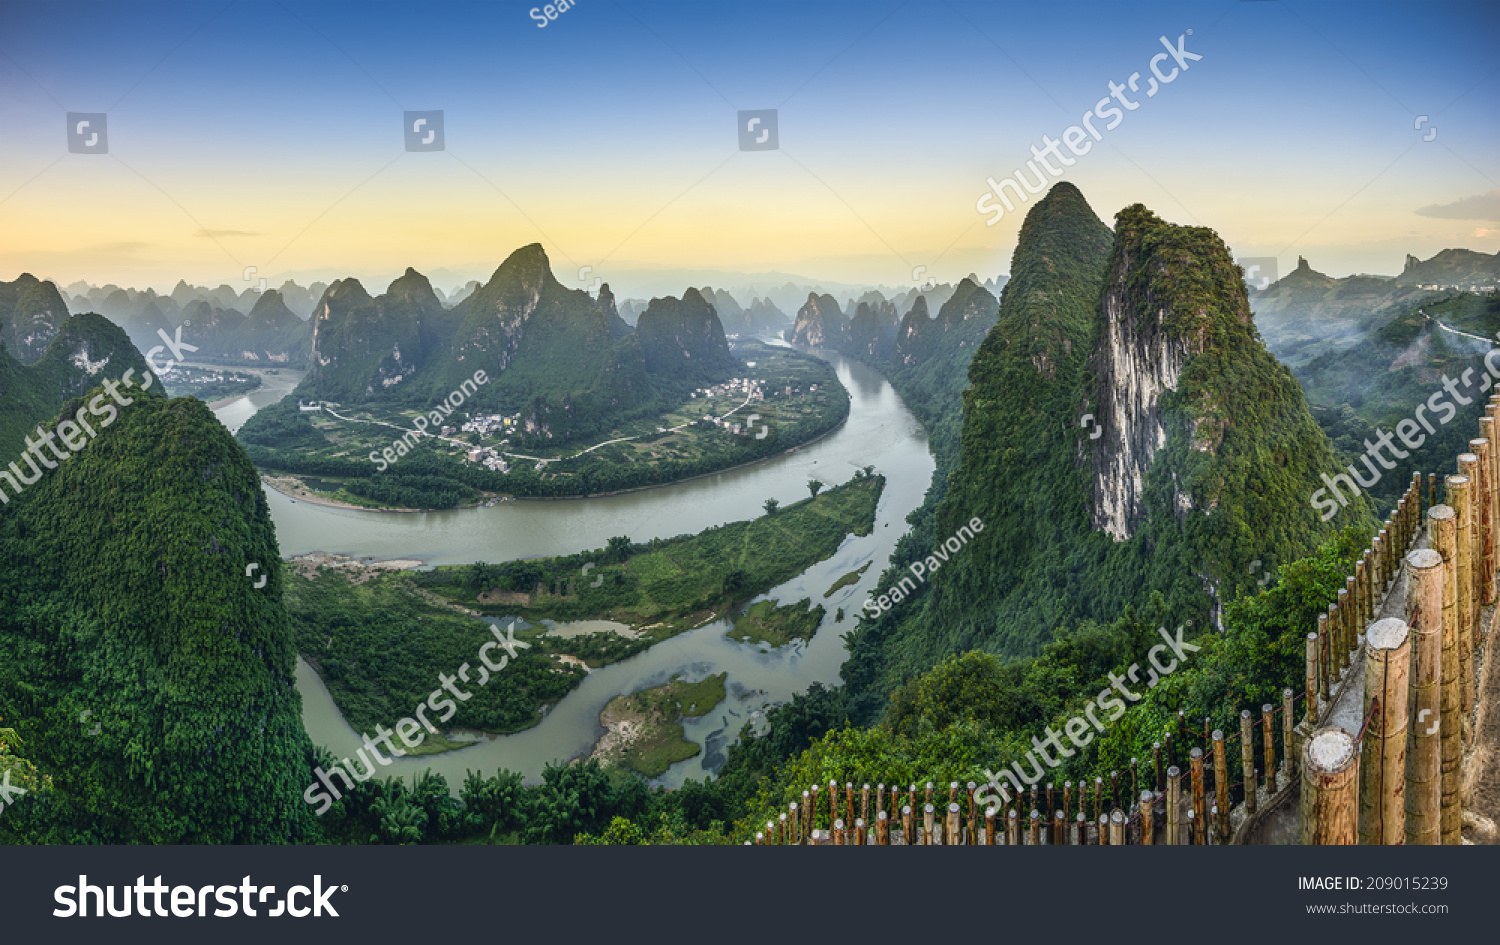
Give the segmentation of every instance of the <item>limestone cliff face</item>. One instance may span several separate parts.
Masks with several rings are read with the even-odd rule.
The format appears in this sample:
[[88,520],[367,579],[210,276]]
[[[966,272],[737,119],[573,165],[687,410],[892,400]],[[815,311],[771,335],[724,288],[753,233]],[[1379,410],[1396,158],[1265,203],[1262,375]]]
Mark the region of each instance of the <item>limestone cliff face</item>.
[[809,292],[807,302],[798,310],[790,342],[813,347],[838,347],[843,341],[847,326],[844,316],[837,301],[830,295],[818,295]]
[[22,273],[14,282],[0,282],[0,337],[14,357],[24,364],[31,364],[40,359],[69,316],[68,310],[54,284],[37,279],[29,273]]
[[[1122,211],[1117,222],[1116,239],[1101,298],[1102,331],[1089,365],[1095,382],[1090,396],[1095,415],[1088,452],[1093,469],[1092,525],[1121,542],[1134,536],[1147,513],[1145,498],[1148,473],[1156,456],[1178,432],[1184,436],[1191,451],[1215,453],[1229,419],[1215,390],[1225,379],[1217,373],[1181,400],[1184,411],[1169,412],[1162,401],[1181,388],[1186,364],[1218,338],[1232,348],[1244,342],[1252,320],[1243,284],[1203,277],[1231,266],[1227,248],[1211,231],[1167,225],[1138,204]],[[1172,469],[1170,509],[1179,519],[1195,508],[1210,511],[1217,498],[1194,494]]]
[[[1201,349],[1199,340],[1170,333],[1165,326],[1167,312],[1160,300],[1132,291],[1128,277],[1133,261],[1128,250],[1111,270],[1101,302],[1105,325],[1091,364],[1095,378],[1093,423],[1087,432],[1100,434],[1089,450],[1093,467],[1092,527],[1108,532],[1118,542],[1132,537],[1143,515],[1146,472],[1156,452],[1167,444],[1167,429],[1160,403],[1163,395],[1178,388],[1186,360]],[[1184,496],[1179,499],[1188,508],[1192,502]]]

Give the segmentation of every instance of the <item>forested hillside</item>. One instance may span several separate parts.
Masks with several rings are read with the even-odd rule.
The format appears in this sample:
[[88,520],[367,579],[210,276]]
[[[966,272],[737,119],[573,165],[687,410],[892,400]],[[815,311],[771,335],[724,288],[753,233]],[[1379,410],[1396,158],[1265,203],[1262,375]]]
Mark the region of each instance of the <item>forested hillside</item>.
[[[0,818],[3,842],[117,843],[282,843],[312,840],[321,834],[300,795],[311,776],[312,746],[302,726],[293,672],[295,654],[283,605],[276,538],[255,471],[244,453],[201,401],[132,389],[117,418],[81,451],[49,471],[0,514],[0,715],[19,736],[25,757],[52,779],[53,790],[34,792]],[[94,387],[66,401],[60,412],[68,416],[104,388]],[[246,573],[253,564],[270,580],[262,589]]]
[[[890,612],[860,622],[843,673],[858,715],[871,718],[884,710],[884,698],[906,679],[949,655],[977,649],[1008,657],[1035,655],[1052,638],[1089,622],[1107,624],[1159,593],[1167,620],[1211,623],[1256,558],[1271,566],[1305,556],[1327,530],[1308,503],[1321,472],[1335,469],[1334,457],[1289,373],[1271,358],[1254,332],[1239,272],[1212,231],[1167,225],[1138,205],[1121,212],[1114,241],[1074,187],[1062,183],[1027,214],[998,319],[969,369],[960,456],[928,529],[919,528],[900,545],[881,587],[890,588],[961,524],[977,516],[985,527],[966,548]],[[1364,523],[1362,507],[1346,518]]]

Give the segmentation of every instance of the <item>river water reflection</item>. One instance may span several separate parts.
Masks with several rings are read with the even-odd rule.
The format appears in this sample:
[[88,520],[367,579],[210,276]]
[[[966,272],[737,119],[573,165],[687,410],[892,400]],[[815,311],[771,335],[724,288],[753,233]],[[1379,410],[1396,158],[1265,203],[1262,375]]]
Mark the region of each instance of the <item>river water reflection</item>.
[[[533,728],[514,735],[484,738],[472,747],[440,755],[396,760],[384,773],[410,775],[430,767],[457,790],[468,768],[491,774],[502,766],[537,780],[545,763],[570,759],[588,751],[601,733],[597,714],[612,697],[663,683],[678,673],[691,680],[727,671],[728,699],[705,717],[685,721],[686,736],[706,749],[674,767],[658,781],[672,787],[689,777],[701,778],[721,765],[725,748],[752,715],[804,691],[814,682],[835,683],[846,651],[839,636],[853,627],[853,614],[875,584],[898,538],[906,531],[905,517],[920,504],[934,469],[923,429],[884,377],[862,364],[821,350],[853,397],[848,421],[828,437],[790,453],[757,464],[666,487],[613,496],[583,499],[513,501],[476,509],[415,513],[374,513],[317,506],[266,490],[282,553],[288,557],[316,550],[383,559],[418,558],[431,565],[565,554],[604,546],[610,536],[627,535],[638,541],[698,532],[711,525],[760,516],[766,499],[774,497],[784,505],[806,496],[808,479],[817,478],[830,485],[848,480],[859,467],[872,466],[888,478],[872,535],[847,538],[836,553],[764,596],[787,602],[809,597],[828,611],[813,641],[771,651],[726,639],[727,622],[719,621],[677,636],[627,660],[594,671]],[[299,659],[297,677],[306,728],[313,740],[343,758],[360,746],[359,735],[345,722],[316,673]],[[263,391],[215,411],[233,429],[276,398]],[[874,561],[859,581],[824,599],[823,595],[840,576]],[[847,611],[843,625],[833,621],[839,607]]]

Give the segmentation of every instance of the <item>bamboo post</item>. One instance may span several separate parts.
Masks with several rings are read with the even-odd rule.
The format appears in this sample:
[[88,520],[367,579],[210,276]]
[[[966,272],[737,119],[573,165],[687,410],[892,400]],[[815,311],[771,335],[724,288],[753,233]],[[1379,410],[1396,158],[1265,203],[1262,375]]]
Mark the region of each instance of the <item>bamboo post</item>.
[[1440,842],[1439,817],[1441,794],[1441,673],[1443,564],[1441,554],[1432,548],[1410,552],[1406,559],[1412,578],[1413,594],[1418,610],[1412,637],[1413,654],[1411,658],[1409,739],[1406,770],[1406,844],[1434,845]]
[[1381,584],[1380,588],[1382,600],[1384,599],[1392,581],[1391,553],[1393,542],[1391,533],[1387,527],[1382,527],[1379,532],[1377,540],[1380,544],[1380,551],[1381,557],[1380,566]]
[[1067,840],[1066,836],[1067,824],[1066,815],[1059,809],[1054,812],[1054,818],[1052,834],[1051,845],[1067,845]]
[[1490,456],[1491,462],[1489,472],[1490,493],[1492,497],[1491,520],[1495,527],[1494,537],[1496,554],[1500,554],[1500,445],[1495,438],[1494,434],[1500,419],[1500,408],[1493,400],[1485,407],[1486,419],[1490,421],[1488,429],[1484,420],[1480,421],[1481,437],[1486,438],[1490,445]]
[[865,819],[868,823],[870,800],[870,785],[866,782],[863,786],[861,794],[861,819]]
[[836,780],[830,780],[828,787],[829,794],[828,798],[829,802],[829,821],[830,827],[839,817],[839,806],[838,799],[839,789]]
[[1459,473],[1469,479],[1469,526],[1470,540],[1469,567],[1470,577],[1467,585],[1471,603],[1468,634],[1474,636],[1477,628],[1481,603],[1480,585],[1483,568],[1483,560],[1481,544],[1482,526],[1482,506],[1485,499],[1482,489],[1477,455],[1472,453],[1459,454],[1458,461]]
[[1029,820],[1029,844],[1033,846],[1041,845],[1041,835],[1040,831],[1041,823],[1041,815],[1039,810],[1033,808],[1030,813]]
[[1246,813],[1252,814],[1257,811],[1257,774],[1255,764],[1254,739],[1254,727],[1251,712],[1243,709],[1240,718],[1241,750]]
[[877,784],[875,803],[875,810],[878,812],[884,810],[884,792],[885,786],[883,782]]
[[1364,567],[1364,587],[1363,591],[1365,600],[1364,606],[1368,621],[1373,621],[1376,616],[1376,600],[1374,591],[1375,577],[1373,550],[1367,547],[1362,555],[1361,562]]
[[1199,844],[1202,836],[1202,832],[1198,830],[1197,825],[1201,820],[1196,816],[1195,811],[1190,808],[1186,813],[1186,822],[1185,832],[1189,839],[1189,843],[1194,845]]
[[1154,789],[1157,794],[1164,793],[1165,789],[1164,774],[1162,752],[1162,746],[1160,742],[1153,742],[1152,751],[1153,759]]
[[922,845],[935,845],[936,841],[934,836],[936,829],[936,807],[931,803],[925,803],[923,810],[923,832]]
[[1351,845],[1357,842],[1357,801],[1359,758],[1354,735],[1343,728],[1322,728],[1314,733],[1305,746],[1302,759],[1301,842],[1306,845]]
[[1308,633],[1306,639],[1306,717],[1309,725],[1315,724],[1317,717],[1317,711],[1319,696],[1319,635],[1315,633]]
[[[1479,602],[1485,606],[1496,603],[1495,574],[1495,547],[1494,474],[1491,439],[1482,437],[1469,440],[1472,453],[1479,455],[1479,490],[1482,496],[1480,504],[1481,513],[1479,521],[1480,531],[1480,593]],[[1495,423],[1492,419],[1486,418],[1480,422],[1483,430],[1487,419],[1490,427]]]
[[1443,617],[1441,631],[1441,726],[1440,733],[1441,771],[1441,837],[1444,844],[1460,844],[1462,808],[1459,800],[1463,721],[1456,602],[1458,578],[1454,563],[1457,547],[1456,515],[1450,506],[1437,506],[1429,514],[1434,546],[1444,560],[1443,591]]
[[1263,766],[1264,770],[1263,778],[1266,786],[1268,798],[1276,793],[1277,788],[1274,740],[1274,706],[1270,704],[1263,704],[1262,711]]
[[961,819],[960,805],[955,801],[948,803],[947,815],[944,836],[944,843],[948,845],[955,845],[959,844],[961,833],[960,823]]
[[1013,808],[1009,810],[1007,818],[1007,845],[1021,845],[1021,840],[1018,811]]
[[1206,805],[1204,793],[1204,772],[1203,749],[1195,748],[1190,751],[1192,791],[1193,842],[1198,845],[1206,845]]
[[833,845],[840,846],[845,844],[845,821],[841,818],[836,818],[833,823]]
[[884,846],[889,845],[889,816],[886,811],[882,809],[877,811],[876,818],[876,844]]
[[851,782],[846,782],[844,797],[845,801],[844,808],[845,808],[844,819],[846,823],[851,823],[855,820],[854,813],[854,784]]
[[1155,795],[1150,791],[1144,791],[1140,794],[1139,803],[1141,832],[1140,837],[1140,845],[1154,845],[1154,809]]
[[1349,611],[1346,616],[1346,637],[1344,637],[1344,649],[1350,652],[1350,661],[1355,660],[1355,655],[1359,650],[1359,635],[1365,631],[1365,623],[1359,616],[1359,588],[1355,584],[1355,576],[1351,575],[1344,580],[1344,589],[1349,592]]
[[1099,845],[1110,845],[1113,841],[1110,829],[1110,815],[1102,812],[1097,815],[1097,832]]
[[806,827],[809,832],[816,827],[818,802],[819,798],[818,792],[821,788],[815,784],[810,787],[809,791],[803,794],[807,802],[804,814],[807,821]]
[[1069,780],[1064,782],[1063,799],[1063,809],[1069,817],[1072,813],[1072,790],[1073,782]]
[[1473,638],[1472,634],[1474,599],[1466,590],[1470,587],[1472,518],[1471,509],[1471,480],[1467,477],[1459,475],[1445,477],[1445,496],[1457,515],[1457,575],[1455,613],[1460,677],[1464,682],[1460,689],[1460,710],[1462,718],[1467,718],[1472,708],[1473,697],[1471,657]]
[[1317,659],[1319,678],[1318,690],[1320,701],[1332,702],[1332,686],[1334,678],[1331,666],[1331,657],[1334,650],[1330,641],[1330,622],[1326,613],[1318,614],[1316,638],[1319,650]]
[[970,845],[978,845],[978,827],[977,823],[978,811],[978,805],[976,797],[976,791],[977,785],[971,781],[967,783],[968,808],[967,831],[966,842]]
[[995,817],[996,811],[994,807],[988,807],[985,813],[985,845],[990,846],[995,845]]
[[1094,787],[1094,812],[1096,819],[1102,810],[1102,801],[1103,781],[1102,777],[1096,776]]
[[1384,564],[1384,535],[1383,530],[1373,538],[1371,547],[1372,583],[1372,598],[1377,609],[1384,600],[1384,586],[1386,571]]
[[1292,689],[1286,687],[1283,691],[1282,748],[1282,755],[1285,772],[1285,778],[1284,785],[1289,787],[1296,772],[1295,759],[1293,714],[1294,710],[1294,694]]
[[1355,561],[1354,588],[1354,605],[1357,625],[1363,626],[1371,622],[1367,609],[1366,566],[1363,560]]
[[1074,821],[1070,827],[1070,836],[1069,841],[1071,845],[1085,845],[1087,840],[1085,819],[1083,814],[1080,811],[1076,816]]
[[1170,766],[1166,773],[1166,844],[1170,846],[1181,845],[1182,841],[1180,833],[1181,809],[1181,771],[1177,766]]
[[[1407,716],[1411,654],[1410,632],[1405,622],[1394,617],[1375,622],[1368,631],[1364,679],[1365,683],[1364,713],[1369,719],[1361,748],[1359,798],[1359,842],[1363,845],[1399,845],[1405,843],[1405,809]],[[1430,513],[1433,522],[1442,522],[1435,514],[1445,507],[1439,507]]]
[[1230,834],[1229,811],[1229,781],[1227,756],[1224,733],[1216,729],[1212,734],[1216,798],[1216,803],[1219,813],[1217,820],[1217,831],[1220,844],[1227,844]]
[[1342,679],[1349,668],[1349,646],[1344,645],[1344,600],[1348,596],[1341,587],[1334,603],[1328,605],[1328,645],[1335,649],[1329,655],[1328,667],[1337,679]]
[[1437,497],[1437,478],[1435,473],[1428,473],[1428,480],[1429,508],[1434,507],[1438,504]]
[[1116,806],[1109,815],[1110,845],[1122,846],[1126,844],[1125,836],[1126,818],[1122,810]]
[[932,803],[932,798],[934,783],[930,781],[926,783],[924,805]]
[[867,845],[868,841],[867,824],[863,817],[856,819],[855,824],[854,845]]
[[910,804],[902,805],[901,813],[902,819],[903,842],[907,845],[918,845],[918,838],[915,831],[913,810]]

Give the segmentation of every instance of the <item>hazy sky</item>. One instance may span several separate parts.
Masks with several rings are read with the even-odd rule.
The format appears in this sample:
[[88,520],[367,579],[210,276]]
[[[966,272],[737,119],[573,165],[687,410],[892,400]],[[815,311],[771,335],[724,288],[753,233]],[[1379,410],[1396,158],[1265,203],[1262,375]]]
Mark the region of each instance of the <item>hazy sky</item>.
[[[242,287],[245,266],[271,282],[359,275],[374,292],[411,265],[444,286],[491,271],[517,245],[541,241],[564,283],[585,266],[626,293],[644,269],[773,271],[849,283],[901,284],[1007,271],[1025,204],[990,227],[975,205],[989,178],[1007,176],[1136,71],[1141,91],[1123,93],[1140,105],[1064,172],[1107,223],[1121,207],[1140,201],[1170,221],[1213,226],[1239,256],[1277,256],[1284,275],[1302,254],[1325,273],[1398,272],[1407,252],[1426,258],[1448,246],[1500,251],[1499,15],[1494,4],[1246,2],[1162,3],[676,3],[582,0],[539,29],[529,2],[323,3],[0,3],[0,280],[27,270],[45,278],[168,288],[178,280]],[[737,110],[778,108],[780,149],[739,151]],[[443,109],[446,151],[406,152],[403,111]],[[67,112],[106,112],[109,154],[69,154]],[[1201,57],[1149,99],[1143,94],[1162,35]]]

